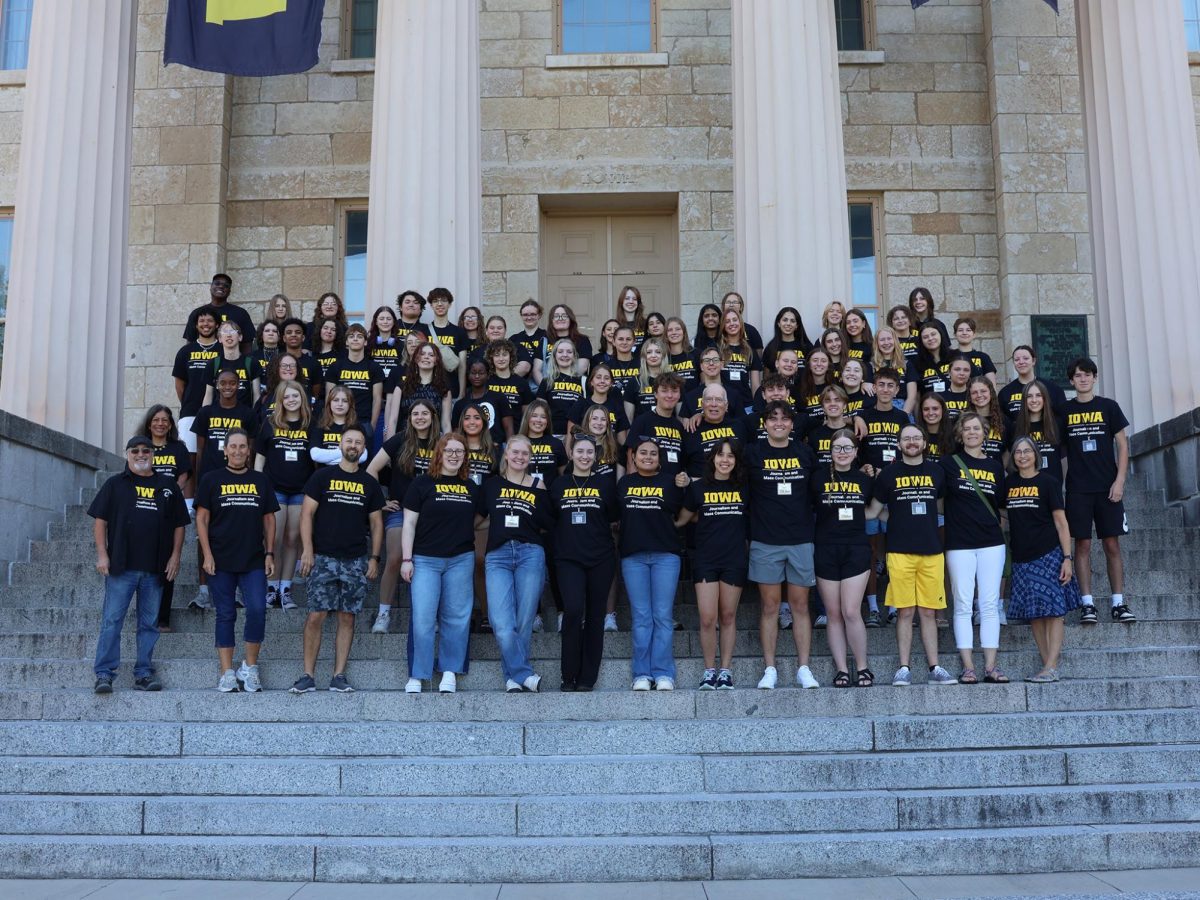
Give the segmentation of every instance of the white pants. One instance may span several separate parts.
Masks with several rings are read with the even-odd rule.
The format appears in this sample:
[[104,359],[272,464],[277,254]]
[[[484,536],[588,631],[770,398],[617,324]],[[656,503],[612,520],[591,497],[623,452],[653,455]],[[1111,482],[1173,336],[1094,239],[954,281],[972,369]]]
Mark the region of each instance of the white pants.
[[195,454],[197,451],[197,435],[190,430],[194,421],[195,417],[179,418],[177,425],[179,436],[189,453]]
[[972,611],[976,585],[978,589],[980,616],[980,647],[987,649],[998,649],[1000,632],[999,615],[999,595],[1006,554],[1005,545],[977,549],[947,551],[946,555],[954,601],[953,629],[957,648],[961,650],[973,649]]

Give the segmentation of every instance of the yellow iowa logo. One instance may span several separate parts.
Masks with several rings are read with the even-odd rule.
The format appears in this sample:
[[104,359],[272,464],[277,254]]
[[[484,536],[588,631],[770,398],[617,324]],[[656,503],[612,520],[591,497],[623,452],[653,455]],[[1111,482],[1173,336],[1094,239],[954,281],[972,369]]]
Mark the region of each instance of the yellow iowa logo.
[[262,18],[286,11],[288,0],[207,0],[206,9],[206,23],[222,25],[228,20],[242,20]]

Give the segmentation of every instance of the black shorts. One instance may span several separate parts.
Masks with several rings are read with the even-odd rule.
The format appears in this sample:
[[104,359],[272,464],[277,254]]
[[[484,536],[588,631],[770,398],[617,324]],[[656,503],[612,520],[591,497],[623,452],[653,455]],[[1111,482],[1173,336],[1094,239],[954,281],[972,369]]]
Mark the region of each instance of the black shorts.
[[869,544],[834,544],[818,543],[815,548],[814,559],[815,572],[818,579],[833,581],[844,580],[869,572],[871,560],[871,549]]
[[748,579],[748,565],[727,564],[701,563],[697,561],[693,565],[692,580],[694,584],[722,582],[735,587],[744,587]]
[[1123,503],[1109,500],[1107,493],[1068,493],[1066,497],[1065,509],[1071,536],[1077,540],[1086,540],[1092,538],[1092,527],[1094,522],[1097,536],[1102,539],[1122,536],[1129,533],[1128,525]]

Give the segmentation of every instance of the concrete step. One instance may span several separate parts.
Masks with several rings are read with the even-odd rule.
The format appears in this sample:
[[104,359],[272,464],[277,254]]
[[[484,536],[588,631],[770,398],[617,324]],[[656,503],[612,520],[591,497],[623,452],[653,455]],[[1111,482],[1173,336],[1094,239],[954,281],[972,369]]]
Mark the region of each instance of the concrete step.
[[[1069,650],[1059,670],[1065,679],[1101,675],[1116,679],[1153,677],[1200,670],[1200,647],[1134,647],[1126,649]],[[89,660],[81,659],[0,659],[0,682],[14,689],[91,688],[94,678]],[[408,678],[405,660],[359,659],[352,658],[346,673],[359,690],[401,690]],[[167,689],[194,688],[215,684],[219,676],[215,660],[157,658],[154,666]],[[272,645],[265,646],[260,675],[267,690],[287,689],[300,673],[298,644],[290,648],[275,648],[281,655],[273,659],[269,654]],[[503,681],[498,660],[478,660],[472,662],[470,674],[459,677],[460,690],[494,692],[501,689]],[[1040,660],[1032,646],[1019,649],[1001,649],[997,663],[1012,678],[1020,679],[1040,669]],[[597,687],[602,690],[629,688],[631,674],[628,660],[609,657],[602,663]],[[734,658],[733,679],[741,690],[754,688],[762,674],[762,664],[751,657]],[[703,669],[702,659],[681,657],[677,661],[677,684],[682,691],[698,685]],[[781,640],[777,662],[781,687],[790,684],[796,668],[793,648]],[[899,661],[893,652],[873,657],[870,662],[880,684],[888,683]],[[826,686],[834,675],[831,658],[814,656],[810,662],[815,677]],[[537,664],[548,691],[557,689],[558,665],[553,657]],[[325,646],[314,676],[323,688],[331,674],[330,648]],[[127,656],[115,685],[121,690],[132,686],[131,661]],[[913,670],[916,683],[923,683],[925,674],[918,648]],[[958,669],[957,658],[945,653],[941,660],[955,673]]]
[[1194,863],[1200,827],[1191,823],[995,829],[949,829],[942,831],[816,833],[792,835],[728,835],[639,838],[316,838],[85,836],[9,836],[0,838],[0,869],[10,877],[67,878],[119,878],[136,871],[140,877],[353,882],[522,882],[647,881],[846,876],[961,874],[1061,871],[1088,871],[1187,866]]

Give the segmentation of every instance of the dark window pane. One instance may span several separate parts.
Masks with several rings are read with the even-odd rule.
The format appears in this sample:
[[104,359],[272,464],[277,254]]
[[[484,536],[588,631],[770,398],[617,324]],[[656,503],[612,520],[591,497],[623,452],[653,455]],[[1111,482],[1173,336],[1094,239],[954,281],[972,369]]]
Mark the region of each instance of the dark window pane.
[[342,277],[343,287],[343,300],[348,317],[352,320],[362,320],[365,313],[366,298],[365,293],[367,250],[367,236],[368,214],[367,210],[355,210],[346,212],[345,221],[346,235],[345,235]]
[[837,31],[838,50],[862,50],[866,49],[865,25],[863,11],[863,0],[834,0]]
[[24,69],[27,65],[29,32],[32,16],[33,0],[0,0],[0,69]]
[[376,38],[377,0],[354,0],[351,4],[350,46],[349,50],[351,58],[371,58],[375,57]]

